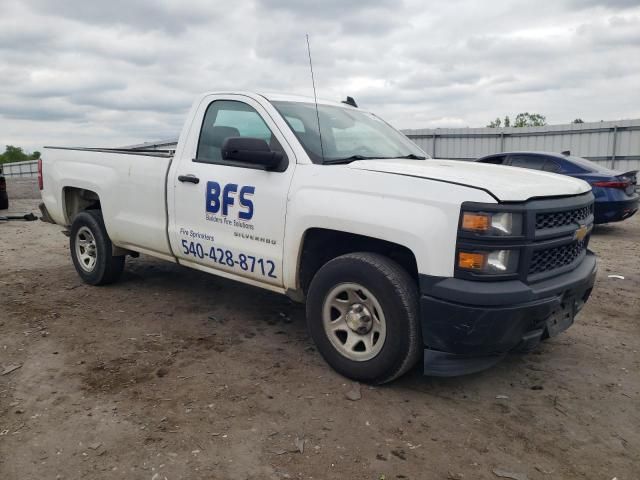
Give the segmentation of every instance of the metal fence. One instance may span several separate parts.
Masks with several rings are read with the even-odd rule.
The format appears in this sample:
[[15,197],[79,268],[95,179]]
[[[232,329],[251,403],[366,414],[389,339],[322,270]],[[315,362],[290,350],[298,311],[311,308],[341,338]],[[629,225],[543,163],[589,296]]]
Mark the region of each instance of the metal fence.
[[[419,146],[433,157],[462,160],[471,160],[486,155],[509,151],[546,151],[557,152],[570,151],[572,155],[583,157],[610,168],[622,171],[640,170],[640,119],[544,126],[542,127],[468,128],[407,129],[402,131]],[[177,138],[173,138],[155,142],[148,142],[127,147],[137,149],[175,149]]]
[[4,177],[24,178],[37,177],[38,173],[38,160],[30,160],[28,161],[8,163],[2,164],[2,169]]
[[402,131],[425,151],[435,158],[470,160],[490,154],[508,151],[545,151],[558,152],[569,151],[574,155],[586,158],[613,169],[626,171],[640,168],[640,119],[629,120],[532,127],[437,129],[411,129]]

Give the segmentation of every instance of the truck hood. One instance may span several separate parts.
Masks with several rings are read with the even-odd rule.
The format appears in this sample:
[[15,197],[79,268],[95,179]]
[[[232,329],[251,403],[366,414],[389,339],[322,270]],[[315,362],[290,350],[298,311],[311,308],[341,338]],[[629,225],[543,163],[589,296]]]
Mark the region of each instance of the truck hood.
[[422,178],[462,185],[487,191],[500,201],[523,201],[536,197],[576,195],[590,191],[591,187],[584,181],[566,176],[551,173],[513,167],[454,160],[429,159],[425,160],[395,159],[382,159],[378,160],[360,160],[348,164],[348,168]]

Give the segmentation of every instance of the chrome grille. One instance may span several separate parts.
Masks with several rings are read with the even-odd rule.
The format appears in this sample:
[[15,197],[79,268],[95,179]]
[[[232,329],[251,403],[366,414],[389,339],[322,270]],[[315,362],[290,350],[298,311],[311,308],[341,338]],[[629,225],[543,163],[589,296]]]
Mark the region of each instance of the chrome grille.
[[586,249],[587,240],[585,239],[580,241],[576,241],[569,244],[542,250],[538,250],[533,253],[529,267],[529,275],[540,273],[556,269],[570,264],[580,257]]
[[536,230],[542,230],[560,227],[572,224],[573,223],[579,223],[583,221],[593,214],[593,204],[592,204],[576,209],[556,212],[538,213],[536,216]]

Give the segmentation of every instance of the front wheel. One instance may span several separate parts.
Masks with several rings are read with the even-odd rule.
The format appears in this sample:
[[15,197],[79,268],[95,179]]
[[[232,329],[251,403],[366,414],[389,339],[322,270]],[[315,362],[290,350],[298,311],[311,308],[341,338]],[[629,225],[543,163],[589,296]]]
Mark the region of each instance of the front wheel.
[[420,356],[421,342],[418,295],[416,283],[400,265],[385,256],[371,253],[352,253],[335,258],[320,268],[312,280],[307,297],[307,319],[310,333],[319,351],[328,363],[338,372],[352,379],[377,384],[388,382],[402,375],[414,365]]
[[71,227],[70,238],[70,253],[77,272],[84,282],[91,285],[103,285],[115,282],[120,276],[124,270],[125,256],[112,256],[112,244],[105,228],[101,212],[97,210],[88,210],[79,213],[74,219]]

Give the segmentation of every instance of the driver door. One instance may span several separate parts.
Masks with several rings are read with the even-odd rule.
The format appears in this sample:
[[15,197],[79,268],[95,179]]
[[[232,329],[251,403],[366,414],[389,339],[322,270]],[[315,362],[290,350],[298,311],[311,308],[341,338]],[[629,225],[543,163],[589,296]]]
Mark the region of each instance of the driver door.
[[[279,287],[283,286],[282,268],[284,231],[288,192],[295,166],[294,153],[265,109],[253,99],[240,95],[208,97],[198,108],[192,130],[187,140],[194,148],[183,148],[169,186],[173,189],[173,212],[169,227],[171,246],[181,264],[231,277],[238,276]],[[277,169],[266,171],[263,166],[222,159],[221,145],[229,137],[249,137],[264,139],[274,151],[280,151],[284,158]]]

